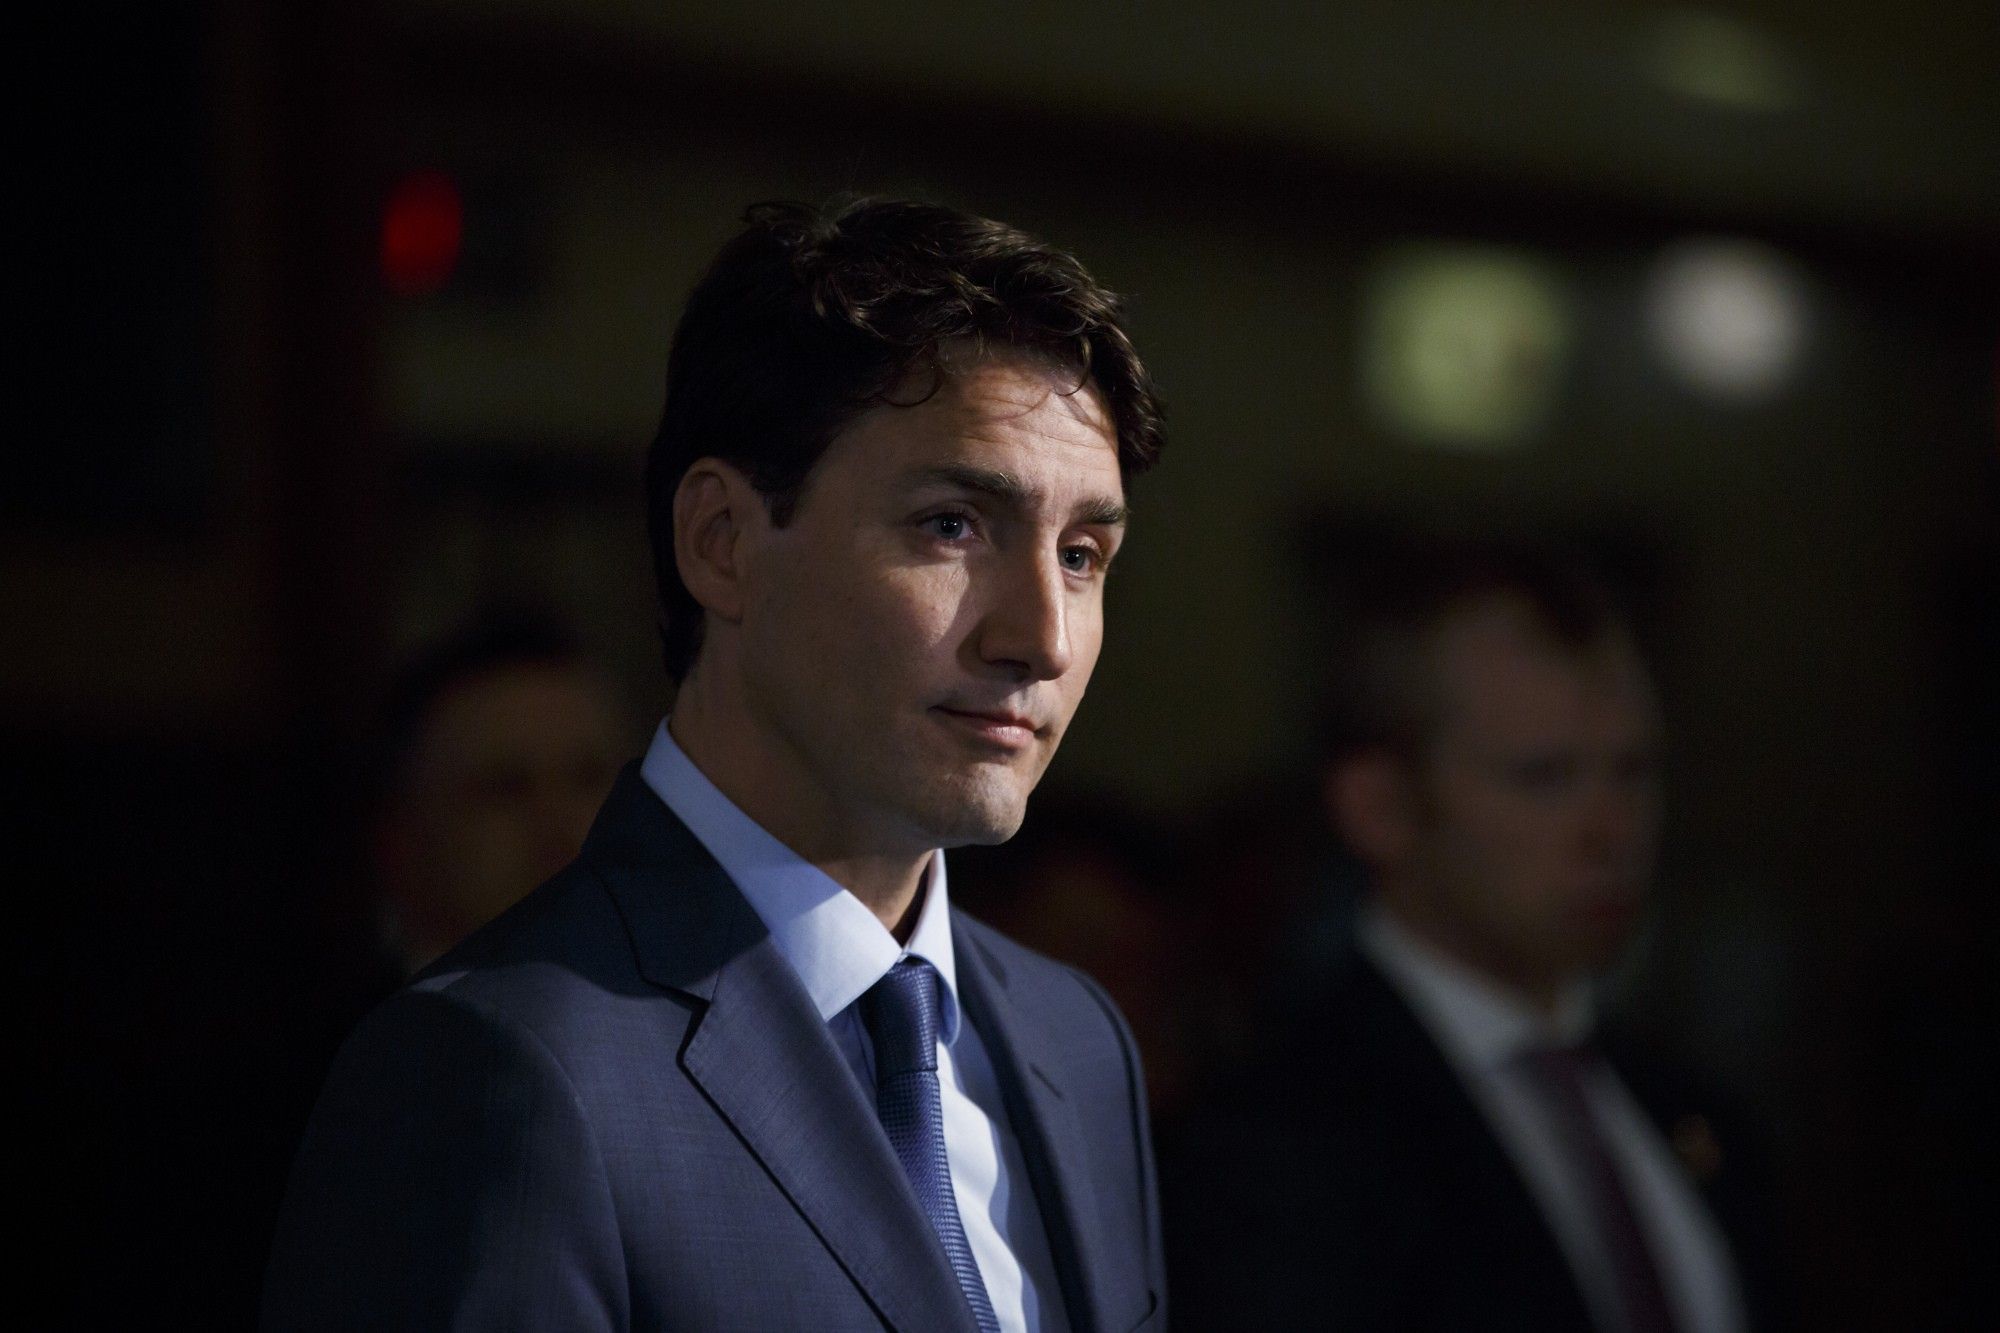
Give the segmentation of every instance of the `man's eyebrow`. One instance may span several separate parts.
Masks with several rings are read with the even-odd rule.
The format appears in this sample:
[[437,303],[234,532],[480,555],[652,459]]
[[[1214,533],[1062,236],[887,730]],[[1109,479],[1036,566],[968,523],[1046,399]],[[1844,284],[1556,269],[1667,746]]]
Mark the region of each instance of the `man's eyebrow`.
[[[918,485],[943,484],[989,496],[1020,509],[1032,509],[1043,499],[1042,492],[1012,473],[966,464],[946,464],[923,470],[916,478]],[[1089,525],[1118,526],[1126,524],[1129,518],[1129,506],[1105,496],[1084,501],[1073,521]]]
[[1104,497],[1085,501],[1074,518],[1076,522],[1084,525],[1114,527],[1127,525],[1130,513],[1129,507],[1124,503]]

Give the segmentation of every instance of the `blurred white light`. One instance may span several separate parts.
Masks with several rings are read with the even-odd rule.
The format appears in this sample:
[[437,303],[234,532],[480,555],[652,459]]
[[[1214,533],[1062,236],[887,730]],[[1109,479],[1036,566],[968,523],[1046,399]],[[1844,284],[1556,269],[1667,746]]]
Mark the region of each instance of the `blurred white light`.
[[1770,397],[1795,374],[1807,338],[1807,306],[1803,284],[1782,253],[1749,240],[1689,240],[1667,248],[1655,263],[1649,286],[1647,316],[1653,340],[1663,361],[1688,386],[1708,396],[1740,403]]
[[1542,264],[1525,255],[1495,247],[1424,245],[1390,251],[1371,273],[1363,312],[1362,373],[1366,403],[1378,420],[1412,441],[1461,452],[1495,452],[1519,445],[1544,421],[1553,407],[1571,339],[1571,317],[1565,300]]
[[1773,113],[1794,109],[1804,100],[1806,79],[1797,59],[1782,45],[1757,28],[1729,15],[1693,9],[1673,9],[1656,16],[1648,34],[1646,64],[1656,84],[1686,99],[1738,111]]

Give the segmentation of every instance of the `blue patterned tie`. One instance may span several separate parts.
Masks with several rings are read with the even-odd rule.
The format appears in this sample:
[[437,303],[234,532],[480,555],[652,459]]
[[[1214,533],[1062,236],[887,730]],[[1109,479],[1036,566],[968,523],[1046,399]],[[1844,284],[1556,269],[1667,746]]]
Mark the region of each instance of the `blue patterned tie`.
[[896,1155],[940,1241],[981,1333],[1000,1333],[998,1323],[958,1214],[948,1165],[936,1053],[940,1021],[940,979],[929,963],[906,957],[862,997],[862,1016],[874,1044],[878,1115]]

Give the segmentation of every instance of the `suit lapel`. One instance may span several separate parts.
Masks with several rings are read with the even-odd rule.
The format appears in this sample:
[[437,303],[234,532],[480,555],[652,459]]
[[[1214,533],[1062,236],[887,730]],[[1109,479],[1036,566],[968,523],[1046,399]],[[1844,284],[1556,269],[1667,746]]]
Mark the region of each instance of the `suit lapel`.
[[746,1145],[892,1328],[972,1330],[971,1315],[936,1236],[915,1200],[869,1102],[835,1045],[799,979],[741,893],[688,830],[629,767],[623,772],[583,852],[604,878],[627,923],[643,974],[651,983],[705,1002],[680,1053],[680,1065]]
[[1078,1117],[1062,1088],[1062,1031],[1059,1017],[1045,1012],[1026,988],[1009,989],[1006,970],[954,916],[954,943],[959,989],[965,1010],[988,1049],[1002,1093],[1006,1113],[1022,1149],[1058,1273],[1069,1322],[1075,1333],[1092,1333],[1107,1326],[1100,1277],[1105,1265],[1090,1170]]
[[767,937],[761,945],[727,963],[718,977],[713,999],[682,1054],[682,1063],[893,1327],[912,1330],[970,1327],[969,1312],[935,1233],[920,1209],[876,1117],[794,973]]

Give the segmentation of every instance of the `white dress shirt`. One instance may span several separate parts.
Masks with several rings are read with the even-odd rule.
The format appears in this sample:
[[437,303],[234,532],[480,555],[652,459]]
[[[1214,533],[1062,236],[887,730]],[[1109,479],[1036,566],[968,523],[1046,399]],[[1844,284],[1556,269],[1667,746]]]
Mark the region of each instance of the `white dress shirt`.
[[663,721],[642,764],[642,777],[720,864],[765,924],[778,950],[791,964],[872,1104],[875,1085],[872,1043],[855,1003],[906,955],[927,961],[941,977],[942,1010],[937,1056],[947,1157],[960,1221],[1002,1329],[1056,1333],[1067,1328],[1051,1252],[1017,1139],[1007,1119],[993,1066],[973,1024],[961,1022],[943,852],[931,854],[917,923],[905,948],[861,901],[762,828],[725,796],[680,749]]
[[[1622,1328],[1612,1264],[1593,1226],[1587,1188],[1521,1056],[1534,1048],[1578,1041],[1589,1031],[1593,1011],[1587,986],[1579,984],[1564,996],[1553,1022],[1514,995],[1425,943],[1372,902],[1359,921],[1359,945],[1411,1007],[1438,1045],[1509,1154],[1553,1231],[1601,1328]],[[1745,1322],[1736,1276],[1723,1236],[1661,1135],[1610,1068],[1596,1062],[1584,1080],[1593,1115],[1626,1185],[1679,1328],[1694,1333],[1739,1333]]]

